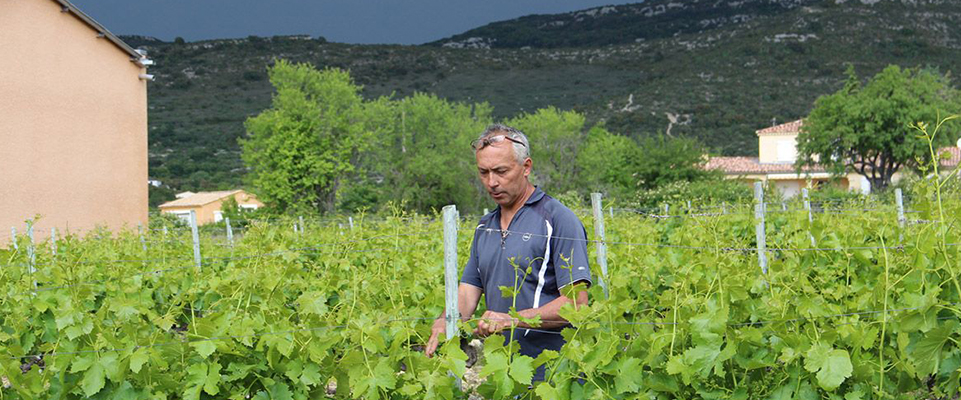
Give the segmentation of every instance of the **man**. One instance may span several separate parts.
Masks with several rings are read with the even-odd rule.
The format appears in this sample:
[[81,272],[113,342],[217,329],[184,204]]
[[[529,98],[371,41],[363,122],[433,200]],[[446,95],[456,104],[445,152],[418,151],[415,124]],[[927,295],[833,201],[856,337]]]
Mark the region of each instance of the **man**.
[[[582,223],[572,211],[530,183],[529,178],[532,167],[529,142],[523,133],[511,127],[497,124],[489,126],[472,144],[480,177],[489,194],[499,207],[483,217],[474,233],[471,251],[458,290],[460,316],[465,321],[473,315],[482,294],[486,296],[487,310],[480,319],[474,333],[483,337],[499,332],[518,341],[521,354],[536,358],[544,349],[559,350],[565,342],[559,331],[570,324],[557,314],[562,306],[574,302],[560,291],[571,284],[591,285],[591,277],[587,257],[586,232]],[[425,352],[430,357],[436,349],[439,338],[446,331],[443,315],[435,321]],[[535,328],[513,317],[509,313],[512,304],[524,320],[539,317],[542,323]],[[576,296],[576,304],[588,304],[587,292],[579,289]],[[515,287],[516,298],[502,296],[501,286]],[[535,381],[544,379],[544,369],[540,368],[534,376]]]

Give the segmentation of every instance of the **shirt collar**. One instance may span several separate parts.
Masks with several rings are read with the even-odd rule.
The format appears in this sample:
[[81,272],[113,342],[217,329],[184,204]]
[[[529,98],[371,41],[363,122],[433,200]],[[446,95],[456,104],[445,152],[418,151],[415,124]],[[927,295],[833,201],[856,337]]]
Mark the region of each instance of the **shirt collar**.
[[[523,206],[529,206],[541,200],[545,195],[545,194],[539,187],[535,186],[535,190],[527,200]],[[499,204],[495,209],[496,215],[500,215],[501,210],[501,206]]]
[[525,203],[525,205],[531,205],[535,203],[543,198],[545,194],[539,187],[535,186],[535,190]]

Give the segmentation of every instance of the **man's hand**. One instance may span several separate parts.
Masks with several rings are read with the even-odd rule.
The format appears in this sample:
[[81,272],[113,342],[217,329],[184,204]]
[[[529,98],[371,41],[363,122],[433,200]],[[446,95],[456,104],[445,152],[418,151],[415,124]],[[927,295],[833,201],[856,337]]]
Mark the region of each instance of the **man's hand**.
[[440,335],[446,335],[446,321],[443,316],[437,318],[434,322],[431,329],[431,335],[427,343],[425,350],[425,355],[428,357],[432,357],[438,347]]
[[501,313],[488,310],[483,315],[478,322],[478,327],[474,330],[474,334],[482,337],[486,337],[490,335],[518,325],[518,321],[506,313]]

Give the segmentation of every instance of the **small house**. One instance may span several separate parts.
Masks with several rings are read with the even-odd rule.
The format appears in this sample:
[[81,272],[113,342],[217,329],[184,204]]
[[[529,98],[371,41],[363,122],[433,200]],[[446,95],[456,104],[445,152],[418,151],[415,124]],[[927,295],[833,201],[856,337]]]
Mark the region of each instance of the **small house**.
[[[834,175],[821,166],[804,166],[799,173],[795,166],[797,159],[797,138],[804,123],[802,119],[757,130],[759,149],[758,157],[711,157],[704,168],[722,171],[727,179],[738,179],[753,183],[757,181],[765,182],[779,189],[784,196],[788,198],[799,194],[801,189],[831,181],[835,181],[841,187],[850,191],[856,191],[866,194],[871,192],[870,182],[862,175],[852,172],[839,176]],[[940,149],[951,154],[951,158],[941,159],[941,165],[946,171],[956,167],[961,156],[957,147]],[[897,172],[891,179],[896,182],[901,178],[901,172]]]
[[256,197],[241,190],[232,190],[230,191],[200,192],[161,204],[159,208],[162,214],[172,214],[189,223],[190,212],[195,211],[198,225],[220,222],[223,218],[222,203],[232,197],[242,210],[253,210],[265,206]]

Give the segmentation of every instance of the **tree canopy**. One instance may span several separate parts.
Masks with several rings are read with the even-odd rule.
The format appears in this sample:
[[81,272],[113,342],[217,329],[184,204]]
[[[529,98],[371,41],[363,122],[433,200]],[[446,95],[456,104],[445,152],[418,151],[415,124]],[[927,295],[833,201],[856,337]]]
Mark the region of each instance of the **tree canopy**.
[[[950,84],[949,77],[931,69],[913,68],[901,68],[892,64],[862,85],[853,68],[848,67],[846,85],[836,93],[820,97],[815,103],[814,109],[806,119],[798,136],[798,167],[820,165],[837,174],[853,171],[866,177],[874,188],[882,189],[888,186],[894,173],[905,167],[917,167],[917,161],[927,162],[930,158],[926,142],[917,136],[911,125],[919,121],[937,121],[939,116],[958,112],[960,103],[957,91]],[[949,145],[957,135],[940,135],[937,146]]]
[[[271,107],[246,121],[248,137],[241,141],[243,158],[250,171],[248,178],[254,192],[274,210],[288,212],[373,209],[389,203],[417,212],[433,212],[450,203],[468,212],[494,206],[477,178],[474,157],[468,143],[494,121],[488,103],[460,103],[421,93],[398,99],[389,96],[365,101],[360,94],[361,87],[353,83],[348,72],[334,69],[317,70],[309,65],[279,61],[267,72],[276,90]],[[510,118],[504,122],[528,134],[534,163],[533,182],[552,194],[585,197],[594,190],[625,199],[635,198],[635,191],[675,182],[697,180],[707,175],[701,166],[706,149],[693,140],[660,136],[639,140],[608,131],[600,124],[589,127],[583,114],[550,107]]]
[[282,209],[297,209],[329,211],[334,210],[337,188],[343,178],[354,169],[351,159],[367,142],[367,132],[363,119],[363,101],[359,93],[359,87],[353,84],[347,72],[334,69],[317,70],[305,64],[294,64],[281,60],[269,69],[270,81],[276,89],[271,108],[245,122],[249,137],[241,142],[243,159],[250,169],[248,177],[261,199]]

